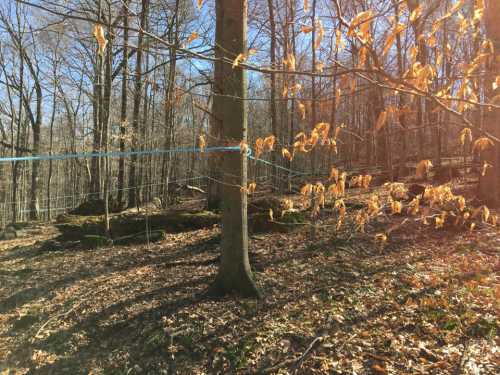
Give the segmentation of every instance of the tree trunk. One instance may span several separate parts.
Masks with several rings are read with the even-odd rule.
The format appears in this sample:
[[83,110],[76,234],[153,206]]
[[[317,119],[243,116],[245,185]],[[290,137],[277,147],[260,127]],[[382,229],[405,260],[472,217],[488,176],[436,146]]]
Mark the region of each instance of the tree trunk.
[[[311,52],[312,56],[311,65],[312,65],[311,70],[316,73],[316,63],[317,65],[316,56],[316,0],[313,0],[312,4],[311,23],[313,28],[312,32],[311,45]],[[310,129],[313,130],[317,122],[317,109],[316,98],[317,92],[316,81],[315,76],[312,76],[311,83],[311,114]],[[311,151],[311,172],[314,176],[316,173],[317,165],[318,149],[318,145]]]
[[[128,76],[128,4],[129,0],[124,0],[123,11],[123,59],[122,76],[120,122],[120,139],[119,144],[120,152],[125,152],[125,141],[127,120]],[[123,207],[124,203],[123,191],[125,184],[124,185],[125,175],[125,157],[120,155],[118,170],[118,179],[117,183],[118,187],[117,203],[119,207]]]
[[[141,31],[145,28],[149,4],[149,0],[142,0],[142,6],[140,20],[140,28],[137,45],[135,75],[133,108],[132,123],[133,130],[131,151],[134,152],[138,150],[139,142],[139,116],[142,91],[142,62],[144,33]],[[129,190],[128,207],[132,208],[138,205],[137,197],[137,178],[136,174],[137,164],[137,155],[132,155],[129,172]]]
[[[492,167],[487,169],[485,176],[480,176],[479,191],[479,198],[490,205],[498,205],[499,201],[500,177],[499,145],[495,144],[494,146],[482,152],[482,157],[485,162],[489,163]],[[494,47],[494,55],[489,66],[486,78],[486,82],[493,82],[496,76],[500,76],[500,24],[497,17],[500,12],[500,0],[489,0],[487,4],[484,14],[487,36],[492,42]],[[500,122],[500,109],[493,109],[490,111],[486,111],[484,121],[484,130],[489,132],[495,136],[500,138],[500,129],[498,125]],[[490,99],[500,94],[500,89],[498,86],[495,90],[490,89],[487,95]],[[486,86],[492,87],[490,83]]]
[[[276,25],[275,21],[273,0],[268,0],[268,4],[269,18],[271,38],[270,43],[270,51],[271,67],[273,70],[276,69]],[[270,78],[271,78],[270,97],[270,106],[271,126],[272,134],[278,139],[277,119],[276,96],[276,77],[275,73],[271,73]],[[273,186],[277,187],[279,184],[279,178],[278,174],[279,172],[276,167],[274,170]],[[277,153],[275,149],[271,155],[273,165],[276,165],[277,161]]]
[[[223,103],[218,95],[223,94],[223,88],[221,84],[223,81],[223,64],[219,63],[214,63],[214,80],[212,87],[213,97],[211,115],[209,121],[209,146],[220,146],[222,138],[222,116],[221,112]],[[209,178],[208,183],[207,206],[208,210],[216,210],[221,208],[222,193],[221,176],[221,156],[217,153],[210,153],[208,156]],[[224,29],[222,16],[216,18],[216,40],[222,40]],[[224,52],[221,46],[216,43],[215,48],[215,55],[218,60],[224,56]]]
[[[168,41],[174,46],[169,49],[169,63],[168,74],[165,69],[166,90],[165,94],[166,98],[166,102],[164,118],[165,130],[165,149],[169,150],[174,147],[175,139],[175,135],[174,131],[176,114],[175,107],[175,93],[177,69],[177,46],[179,42],[178,38],[179,18],[179,0],[176,0],[175,4],[174,15],[172,22],[169,27],[168,36]],[[165,207],[169,204],[170,196],[169,187],[173,161],[173,154],[169,152],[165,154],[163,158],[162,172],[163,192],[162,196]]]
[[[225,152],[223,156],[222,169],[224,174],[223,181],[222,250],[221,262],[218,274],[211,290],[217,294],[234,292],[247,297],[256,297],[260,295],[252,278],[248,255],[247,200],[247,196],[239,187],[247,185],[247,155],[237,152]],[[222,110],[220,114],[224,139],[229,144],[238,144],[241,140],[246,141],[247,135],[247,106],[245,98],[247,90],[246,75],[244,69],[238,67],[233,69],[230,64],[219,61],[215,62],[221,70],[223,79],[216,83],[222,90],[223,96],[214,94],[214,102],[217,102]],[[247,21],[247,0],[219,0],[216,4],[216,18],[222,28],[222,32],[217,33],[216,43],[223,52],[224,56],[232,60],[241,53],[246,53]]]

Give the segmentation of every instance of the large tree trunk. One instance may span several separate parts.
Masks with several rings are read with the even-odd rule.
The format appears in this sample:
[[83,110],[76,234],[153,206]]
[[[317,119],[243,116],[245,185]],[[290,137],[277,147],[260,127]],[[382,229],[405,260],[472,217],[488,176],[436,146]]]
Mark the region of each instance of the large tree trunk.
[[[488,149],[482,152],[484,161],[490,164],[493,167],[488,169],[485,176],[480,177],[479,192],[480,199],[484,200],[488,205],[498,205],[499,201],[500,178],[500,163],[499,159],[500,153],[499,149],[500,145],[496,144]],[[486,77],[486,82],[492,82],[496,76],[500,76],[500,24],[497,17],[500,12],[500,0],[489,0],[486,4],[486,8],[484,14],[487,36],[492,42],[494,47],[494,55],[488,68],[488,73]],[[500,130],[499,126],[500,120],[500,109],[493,109],[490,111],[485,111],[484,126],[484,130],[492,134],[497,137],[500,137]],[[488,95],[490,99],[500,94],[500,88],[497,87],[495,91],[491,89]],[[490,83],[486,86],[492,87]]]
[[[250,297],[258,297],[259,293],[253,280],[250,268],[248,254],[247,205],[247,195],[239,188],[247,184],[247,156],[238,152],[225,152],[223,156],[222,168],[223,172],[223,180],[222,253],[218,275],[213,285],[212,291],[218,294],[233,292]],[[216,83],[222,90],[223,95],[214,95],[214,102],[217,102],[222,110],[220,114],[224,140],[229,144],[238,144],[241,140],[246,141],[247,135],[247,106],[245,98],[247,89],[245,70],[239,67],[233,69],[230,64],[218,60],[215,65],[222,65],[222,79]],[[226,57],[232,60],[241,53],[246,53],[247,15],[247,0],[218,0],[216,4],[216,17],[223,31],[217,34],[216,44],[220,47]]]

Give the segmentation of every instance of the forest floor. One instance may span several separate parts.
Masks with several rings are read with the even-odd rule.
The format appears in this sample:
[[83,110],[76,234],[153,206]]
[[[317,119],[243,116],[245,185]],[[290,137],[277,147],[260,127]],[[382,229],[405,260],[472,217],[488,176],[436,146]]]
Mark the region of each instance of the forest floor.
[[228,297],[216,300],[205,298],[203,293],[215,276],[218,264],[220,231],[218,227],[168,235],[164,241],[150,245],[111,247],[92,249],[77,248],[64,251],[41,251],[41,245],[56,234],[48,227],[39,227],[38,233],[28,238],[0,242],[0,374],[198,374],[221,373],[386,374],[497,374],[500,367],[499,329],[500,271],[500,237],[495,229],[486,227],[475,230],[436,230],[430,226],[409,225],[394,232],[384,248],[374,244],[372,235],[350,233],[336,237],[330,226],[321,227],[311,242],[308,228],[298,228],[292,233],[274,233],[255,235],[250,237],[250,256],[255,278],[264,295],[263,300],[255,301]]

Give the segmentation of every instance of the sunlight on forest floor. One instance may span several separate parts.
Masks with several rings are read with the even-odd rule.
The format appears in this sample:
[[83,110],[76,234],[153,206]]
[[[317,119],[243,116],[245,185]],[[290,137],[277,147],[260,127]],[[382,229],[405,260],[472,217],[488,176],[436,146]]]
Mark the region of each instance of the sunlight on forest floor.
[[52,235],[46,229],[31,238],[2,242],[0,254],[0,361],[0,373],[77,374],[202,373],[233,372],[244,373],[287,373],[297,369],[299,373],[444,373],[493,374],[498,363],[499,238],[495,230],[486,227],[478,231],[435,230],[429,227],[405,227],[394,234],[383,249],[374,244],[372,237],[361,234],[350,237],[334,236],[331,227],[319,228],[314,242],[310,242],[308,230],[298,228],[294,234],[259,234],[251,237],[250,256],[256,279],[265,296],[261,301],[225,299],[207,300],[202,294],[216,273],[219,251],[219,228],[213,228],[168,235],[166,240],[152,245],[90,249],[79,248],[63,251],[40,251],[41,245]]

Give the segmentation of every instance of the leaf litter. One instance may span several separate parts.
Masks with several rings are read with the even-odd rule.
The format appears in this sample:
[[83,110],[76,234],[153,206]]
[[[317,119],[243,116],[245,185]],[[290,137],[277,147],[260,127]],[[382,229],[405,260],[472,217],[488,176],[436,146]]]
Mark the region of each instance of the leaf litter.
[[[251,236],[250,256],[255,278],[265,297],[257,302],[229,297],[216,300],[206,298],[203,293],[216,274],[219,254],[220,229],[212,228],[168,235],[164,241],[150,245],[126,246],[46,252],[34,240],[3,242],[0,254],[0,374],[53,373],[130,374],[281,373],[328,374],[495,374],[499,367],[499,299],[500,241],[496,228],[485,226],[473,231],[436,229],[414,221],[398,227],[405,219],[399,215],[384,215],[366,225],[366,233],[334,230],[336,220],[321,216],[312,242],[309,227],[298,227],[293,234],[273,233]],[[373,241],[373,234],[394,226],[387,242],[381,246]],[[370,194],[350,194],[347,207],[370,201]],[[354,214],[350,212],[352,225],[356,225]]]

